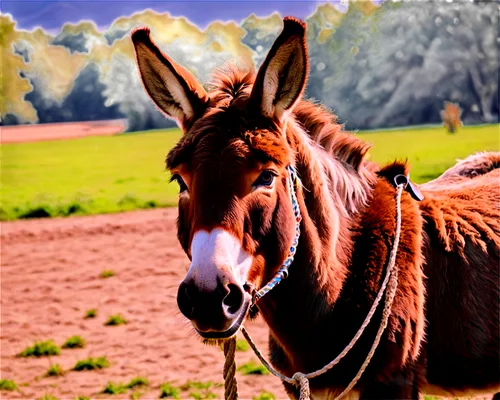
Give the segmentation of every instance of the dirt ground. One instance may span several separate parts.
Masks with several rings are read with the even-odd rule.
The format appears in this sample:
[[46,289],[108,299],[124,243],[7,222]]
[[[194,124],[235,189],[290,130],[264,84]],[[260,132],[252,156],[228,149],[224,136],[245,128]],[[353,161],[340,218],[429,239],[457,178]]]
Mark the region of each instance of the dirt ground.
[[123,132],[127,127],[127,120],[118,120],[88,121],[86,122],[62,123],[54,123],[12,126],[4,126],[0,127],[0,139],[1,143],[17,143],[39,141],[78,138],[89,136],[107,136],[117,134]]
[[[100,393],[109,381],[127,383],[132,377],[145,376],[151,385],[142,391],[141,399],[158,399],[160,385],[166,381],[178,386],[189,381],[211,381],[222,384],[223,355],[219,348],[203,345],[176,306],[176,290],[187,269],[188,261],[177,241],[175,231],[176,209],[158,209],[109,215],[9,222],[1,224],[1,378],[14,380],[20,387],[20,391],[0,393],[2,399],[36,399],[50,393],[61,399],[74,399],[78,396],[97,398],[130,399],[131,393],[111,396]],[[60,356],[23,358],[15,356],[37,340],[53,339],[59,346],[72,335],[80,335],[88,342],[84,349],[63,349]],[[250,399],[263,391],[272,392],[278,399],[287,398],[278,379],[270,375],[243,375],[238,371],[240,399]],[[71,371],[77,360],[105,355],[112,365],[104,370],[80,372]],[[247,326],[259,346],[267,351],[267,328],[261,319]],[[62,377],[45,377],[50,363],[59,363],[68,372]],[[119,326],[104,326],[108,316],[119,312],[129,323]],[[256,358],[249,349],[237,353],[238,366]],[[96,318],[84,319],[85,311],[94,308],[98,309]],[[98,277],[103,270],[113,270],[116,275],[106,279]],[[223,387],[210,390],[223,399]],[[183,391],[180,398],[190,398],[190,391]]]

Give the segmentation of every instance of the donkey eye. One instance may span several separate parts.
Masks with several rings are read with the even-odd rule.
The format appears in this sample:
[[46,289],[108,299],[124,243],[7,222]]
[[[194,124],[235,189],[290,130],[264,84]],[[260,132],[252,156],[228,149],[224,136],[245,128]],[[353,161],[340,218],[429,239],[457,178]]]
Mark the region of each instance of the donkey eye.
[[273,184],[276,177],[276,173],[270,170],[264,170],[257,179],[254,184],[254,187],[271,187]]
[[175,174],[171,176],[170,182],[175,181],[178,183],[180,191],[180,193],[184,192],[184,191],[188,190],[188,188],[186,184],[180,175],[176,174]]

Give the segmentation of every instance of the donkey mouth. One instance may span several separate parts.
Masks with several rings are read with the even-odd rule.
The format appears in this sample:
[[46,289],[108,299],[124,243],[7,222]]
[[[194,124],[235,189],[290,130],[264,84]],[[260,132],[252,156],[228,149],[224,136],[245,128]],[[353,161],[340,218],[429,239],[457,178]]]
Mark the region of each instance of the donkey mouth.
[[195,331],[204,339],[226,339],[231,337],[235,335],[240,328],[248,313],[250,307],[251,301],[247,299],[244,303],[239,314],[235,319],[232,324],[227,330],[223,331],[203,331],[198,329],[194,327]]

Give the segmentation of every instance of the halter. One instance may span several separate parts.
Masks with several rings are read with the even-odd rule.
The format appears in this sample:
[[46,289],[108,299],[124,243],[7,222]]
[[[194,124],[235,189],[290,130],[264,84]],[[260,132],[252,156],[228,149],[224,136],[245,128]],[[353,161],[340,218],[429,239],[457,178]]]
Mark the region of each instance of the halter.
[[292,244],[289,249],[288,256],[274,277],[263,287],[255,293],[252,306],[253,306],[265,295],[276,286],[284,279],[286,279],[288,275],[288,270],[294,259],[297,248],[300,235],[300,223],[302,219],[299,206],[298,204],[296,192],[300,183],[296,170],[293,166],[289,165],[287,168],[288,174],[287,179],[289,195],[292,205],[296,223],[295,226],[295,235]]

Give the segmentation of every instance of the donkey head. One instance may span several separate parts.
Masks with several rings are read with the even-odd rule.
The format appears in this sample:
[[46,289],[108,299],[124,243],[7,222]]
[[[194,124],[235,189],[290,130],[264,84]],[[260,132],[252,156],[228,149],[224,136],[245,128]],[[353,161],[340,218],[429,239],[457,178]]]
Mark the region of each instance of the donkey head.
[[233,335],[245,319],[251,300],[250,287],[260,288],[270,280],[286,258],[295,233],[295,219],[289,194],[287,166],[294,165],[294,154],[286,135],[287,118],[301,97],[307,78],[307,52],[305,42],[305,24],[293,18],[285,18],[283,31],[274,44],[256,76],[251,72],[243,73],[233,68],[218,74],[212,88],[208,91],[185,69],[163,54],[150,38],[149,30],[142,28],[134,31],[132,35],[141,76],[146,90],[157,107],[169,117],[175,119],[183,131],[183,136],[167,157],[167,166],[180,189],[179,199],[178,238],[191,263],[186,276],[180,285],[177,299],[180,310],[190,320],[197,331],[204,338],[225,338]]

